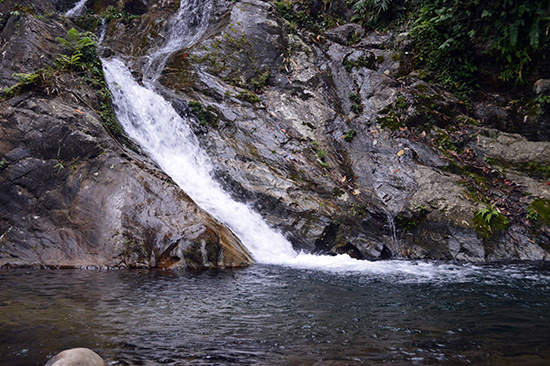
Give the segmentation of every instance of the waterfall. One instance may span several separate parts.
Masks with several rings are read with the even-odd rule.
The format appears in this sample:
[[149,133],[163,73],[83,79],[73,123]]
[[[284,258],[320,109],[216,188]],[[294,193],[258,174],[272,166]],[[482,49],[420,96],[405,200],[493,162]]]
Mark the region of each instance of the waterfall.
[[398,243],[397,233],[395,223],[394,215],[387,209],[385,209],[388,227],[391,239],[392,239],[393,243],[393,244],[397,245]]
[[317,266],[316,263],[323,262],[323,266],[331,266],[325,261],[330,260],[333,265],[349,267],[354,265],[348,261],[358,262],[348,256],[330,257],[322,257],[296,252],[282,234],[268,226],[261,216],[245,204],[232,199],[212,177],[213,166],[209,158],[201,148],[197,138],[191,130],[186,120],[180,116],[164,98],[155,92],[153,84],[160,74],[169,55],[178,50],[190,46],[199,40],[208,25],[211,2],[198,0],[182,0],[179,11],[170,22],[170,30],[165,44],[149,55],[143,71],[144,77],[144,86],[138,83],[122,60],[118,58],[102,59],[106,80],[111,91],[116,115],[129,137],[138,143],[159,165],[200,207],[225,224],[234,232],[256,261],[262,263],[285,264],[304,266]]
[[199,206],[224,223],[237,235],[256,261],[264,263],[284,263],[297,255],[288,241],[278,232],[270,228],[260,216],[246,205],[233,200],[212,177],[212,164],[205,152],[200,147],[198,141],[185,120],[172,108],[171,104],[153,91],[137,83],[133,78],[130,71],[119,58],[102,60],[107,82],[111,90],[117,118],[131,139],[138,142],[159,165]]
[[180,10],[172,21],[168,39],[164,45],[149,55],[143,71],[144,75],[144,86],[139,84],[133,77],[129,69],[120,58],[102,59],[106,79],[112,94],[114,108],[118,119],[130,138],[137,142],[182,189],[203,209],[226,225],[233,231],[257,262],[283,265],[301,268],[318,269],[342,272],[368,272],[382,273],[393,272],[416,275],[423,277],[435,277],[456,269],[456,265],[440,265],[399,261],[382,261],[374,262],[353,259],[347,255],[321,256],[296,252],[282,234],[270,227],[261,216],[244,203],[234,201],[212,177],[213,165],[206,153],[201,148],[197,138],[192,132],[186,119],[182,118],[164,98],[155,92],[153,84],[160,74],[168,57],[171,53],[194,44],[205,30],[209,19],[211,1],[189,0],[182,0]]
[[75,5],[75,6],[66,12],[65,15],[67,17],[72,17],[82,15],[83,12],[85,8],[85,5],[88,0],[79,0]]
[[206,153],[202,150],[196,137],[190,129],[186,120],[180,116],[166,100],[154,91],[154,82],[160,74],[169,55],[178,50],[192,45],[200,38],[208,23],[211,6],[211,1],[191,0],[182,0],[179,11],[170,22],[169,33],[165,44],[148,56],[143,72],[145,86],[140,85],[133,77],[123,61],[117,58],[109,59],[102,59],[106,80],[110,88],[117,117],[129,137],[138,142],[159,165],[200,207],[225,224],[236,234],[257,262],[266,263],[285,263],[298,255],[282,234],[269,227],[259,214],[243,203],[234,201],[212,177],[213,166]]

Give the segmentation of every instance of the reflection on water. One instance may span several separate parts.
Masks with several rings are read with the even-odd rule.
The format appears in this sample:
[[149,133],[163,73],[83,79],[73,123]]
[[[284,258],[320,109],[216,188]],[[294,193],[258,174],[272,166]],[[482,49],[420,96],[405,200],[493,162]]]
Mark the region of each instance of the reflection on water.
[[[547,269],[524,265],[461,267],[441,264],[428,279],[401,271],[336,273],[262,265],[240,270],[211,272],[84,271],[0,270],[0,365],[43,365],[49,357],[64,349],[89,346],[113,365],[310,365],[442,364],[550,365],[550,274]],[[387,267],[402,266],[402,262],[386,262]]]

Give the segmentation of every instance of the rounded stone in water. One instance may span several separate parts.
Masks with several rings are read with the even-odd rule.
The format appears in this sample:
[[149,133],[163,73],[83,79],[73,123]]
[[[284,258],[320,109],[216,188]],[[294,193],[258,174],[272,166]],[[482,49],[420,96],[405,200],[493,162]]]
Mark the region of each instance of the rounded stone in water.
[[45,366],[108,366],[105,362],[98,354],[87,348],[76,348],[67,350],[61,352],[48,361]]

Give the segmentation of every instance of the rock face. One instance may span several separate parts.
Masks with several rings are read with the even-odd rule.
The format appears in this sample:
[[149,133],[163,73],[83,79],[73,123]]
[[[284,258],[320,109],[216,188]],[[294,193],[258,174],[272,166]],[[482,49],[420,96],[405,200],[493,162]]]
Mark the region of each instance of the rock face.
[[101,357],[91,350],[86,348],[75,348],[67,350],[61,352],[48,361],[45,366],[105,366],[107,365]]
[[[210,27],[196,46],[178,51],[169,58],[157,86],[190,123],[217,168],[216,177],[239,200],[248,202],[273,226],[281,230],[297,249],[330,254],[347,253],[356,258],[383,259],[392,257],[484,261],[516,259],[547,260],[550,255],[550,241],[544,215],[531,204],[549,199],[544,174],[527,174],[525,163],[534,163],[536,172],[550,165],[547,143],[476,127],[476,120],[491,119],[497,127],[506,125],[511,113],[504,107],[495,108],[490,103],[480,104],[471,116],[462,103],[429,81],[429,75],[407,69],[405,52],[394,51],[407,46],[406,35],[366,34],[356,25],[341,26],[319,35],[295,28],[281,17],[272,1],[249,0],[237,1],[213,1]],[[191,268],[242,265],[251,260],[230,232],[203,212],[146,159],[117,145],[101,128],[89,90],[72,85],[61,97],[29,93],[4,101],[2,105],[1,180],[0,264],[68,264],[85,257],[79,265],[186,266]],[[109,23],[103,44],[107,54],[121,54],[139,77],[147,52],[161,45],[177,3],[168,1],[151,1],[137,8],[131,0],[112,3],[136,16],[116,18]],[[16,52],[2,63],[12,72],[18,65],[31,69],[38,63],[40,52],[52,60],[55,48],[21,40],[35,48],[28,60]],[[26,16],[23,20],[62,36],[66,30],[58,21],[42,23]],[[2,82],[8,86],[15,81],[3,70]],[[101,12],[110,2],[95,2],[94,9]],[[10,16],[1,34],[9,32]]]
[[[92,267],[199,268],[238,267],[248,265],[252,260],[237,238],[226,228],[202,210],[163,173],[144,158],[119,144],[107,133],[97,112],[100,107],[93,91],[75,75],[66,73],[59,76],[58,84],[63,86],[63,90],[52,92],[29,91],[1,102],[0,107],[0,245],[0,266]],[[68,32],[58,20],[51,19],[45,24],[26,14],[19,22],[35,24],[52,30],[45,37],[63,36]],[[24,56],[49,55],[49,40],[27,42],[31,49]],[[15,65],[28,68],[35,64],[6,56],[2,71]],[[26,43],[30,33],[23,32],[6,44],[12,47]],[[8,47],[6,55],[23,56]],[[10,20],[2,32],[2,38],[10,31]]]

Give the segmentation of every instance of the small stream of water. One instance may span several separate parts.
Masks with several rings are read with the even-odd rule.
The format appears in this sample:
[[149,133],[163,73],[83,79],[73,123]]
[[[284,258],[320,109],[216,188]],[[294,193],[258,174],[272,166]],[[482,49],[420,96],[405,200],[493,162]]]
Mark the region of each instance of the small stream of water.
[[69,17],[74,17],[82,15],[86,9],[86,4],[88,0],[80,0],[75,3],[74,7],[65,12],[64,16]]

